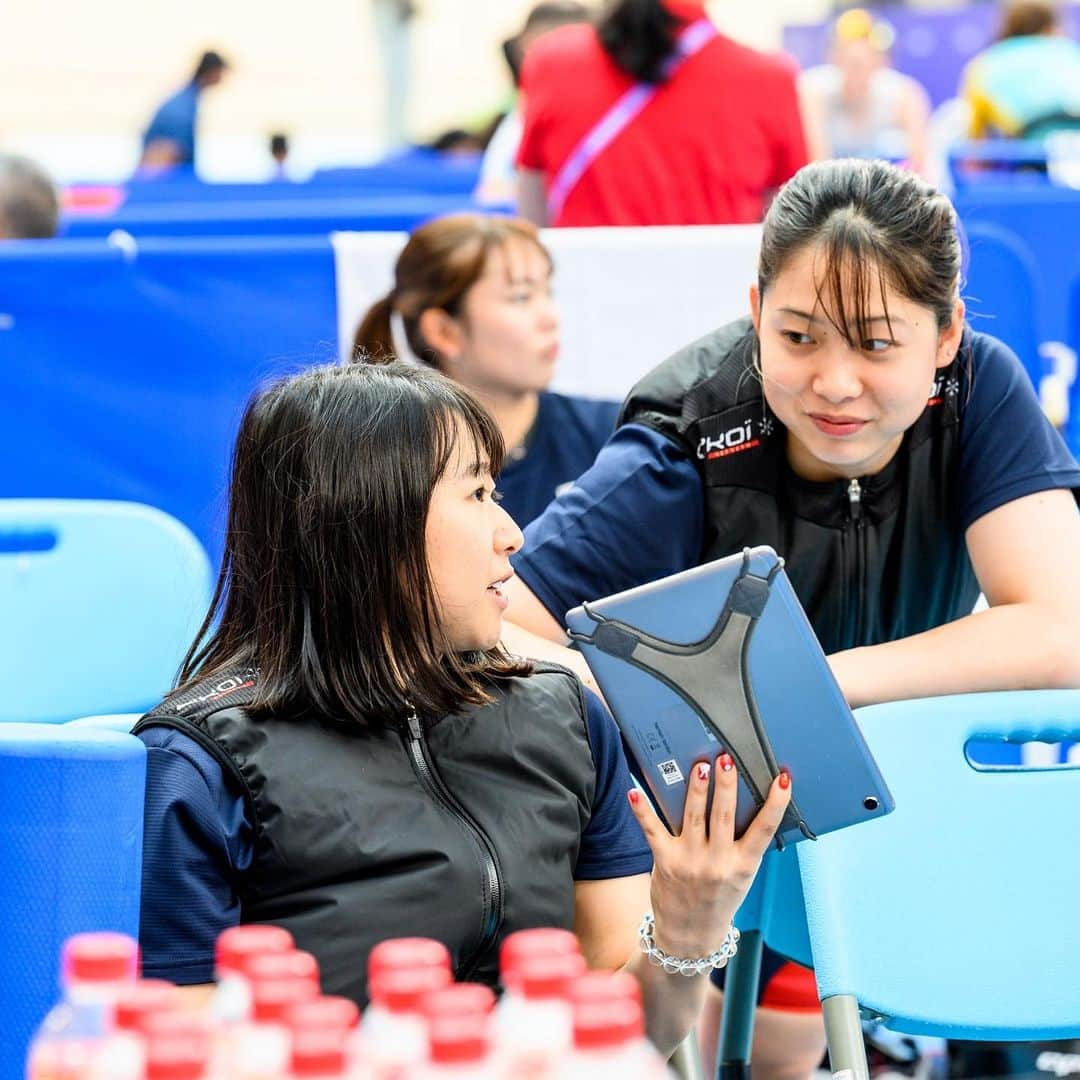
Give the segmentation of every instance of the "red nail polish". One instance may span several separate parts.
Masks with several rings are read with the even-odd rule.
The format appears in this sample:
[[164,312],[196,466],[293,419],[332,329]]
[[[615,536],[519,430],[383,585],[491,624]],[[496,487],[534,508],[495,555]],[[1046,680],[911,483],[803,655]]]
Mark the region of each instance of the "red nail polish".
[[707,781],[709,776],[710,769],[708,763],[699,763],[697,766],[697,776],[700,781]]
[[789,772],[785,769],[779,773],[779,784],[780,788],[785,790],[790,787],[791,780]]
[[628,799],[633,806],[637,806],[641,794],[635,789],[631,789],[628,793]]
[[718,759],[718,763],[721,769],[726,772],[731,771],[734,767],[734,763],[732,757],[726,753],[722,753]]

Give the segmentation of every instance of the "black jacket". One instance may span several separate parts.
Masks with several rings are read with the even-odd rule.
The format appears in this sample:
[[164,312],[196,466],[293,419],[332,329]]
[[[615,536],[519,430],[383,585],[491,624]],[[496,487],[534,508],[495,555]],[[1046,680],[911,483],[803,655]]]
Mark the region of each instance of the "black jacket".
[[245,670],[176,693],[141,719],[135,731],[154,724],[175,727],[204,746],[243,789],[254,832],[254,863],[237,884],[243,921],[283,925],[320,960],[324,991],[366,1002],[366,961],[372,945],[390,936],[434,936],[449,947],[457,978],[496,983],[498,944],[509,931],[536,926],[574,927],[574,869],[582,834],[590,818],[597,781],[582,693],[578,680],[565,670],[539,665],[534,675],[503,680],[493,686],[494,702],[430,723],[413,718],[375,730],[362,730],[332,721],[249,713],[257,675]]
[[970,612],[979,592],[955,509],[960,426],[967,383],[964,366],[967,337],[954,363],[938,372],[934,393],[893,460],[878,474],[855,481],[809,482],[796,476],[786,461],[786,430],[767,407],[755,367],[755,338],[748,318],[718,329],[678,352],[639,382],[625,403],[620,421],[648,425],[679,444],[698,467],[705,490],[705,522],[701,563],[756,545],[769,544],[787,561],[787,572],[826,653],[893,640],[933,628]]

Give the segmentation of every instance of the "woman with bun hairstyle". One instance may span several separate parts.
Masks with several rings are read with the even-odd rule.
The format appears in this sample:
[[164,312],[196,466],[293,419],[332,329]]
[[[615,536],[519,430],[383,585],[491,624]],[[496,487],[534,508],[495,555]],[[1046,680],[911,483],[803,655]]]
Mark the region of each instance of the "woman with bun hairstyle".
[[[1006,344],[966,323],[957,218],[949,200],[913,173],[876,161],[839,160],[806,166],[778,193],[764,221],[757,277],[749,291],[749,316],[714,331],[664,361],[630,392],[619,427],[568,500],[559,500],[529,527],[510,590],[508,645],[518,653],[580,664],[581,656],[564,648],[563,615],[574,606],[764,543],[776,548],[851,706],[952,693],[1080,686],[1080,519],[1076,504],[1080,468],[1041,410],[1027,374]],[[753,1064],[755,1078],[807,1076],[824,1046],[812,980],[804,977],[804,1015],[772,997],[765,977]],[[766,953],[765,976],[783,966]],[[981,591],[989,609],[971,613]]]
[[393,289],[367,311],[356,332],[354,354],[359,359],[395,356],[394,324],[399,321],[402,341],[416,359],[464,385],[495,417],[507,449],[500,484],[504,507],[522,527],[538,515],[557,494],[587,469],[614,428],[618,404],[548,391],[560,350],[558,311],[552,292],[553,263],[534,226],[520,219],[461,213],[432,220],[414,231],[396,261]]

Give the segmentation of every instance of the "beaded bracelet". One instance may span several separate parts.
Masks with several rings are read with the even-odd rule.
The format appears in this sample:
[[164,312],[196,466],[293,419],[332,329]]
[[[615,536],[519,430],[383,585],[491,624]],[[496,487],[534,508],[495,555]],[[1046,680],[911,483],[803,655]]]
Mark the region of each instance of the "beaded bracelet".
[[698,976],[711,969],[722,969],[736,953],[740,936],[739,930],[732,924],[719,949],[705,957],[694,959],[687,959],[668,955],[656,945],[654,939],[655,921],[652,913],[646,913],[639,928],[639,943],[642,952],[646,954],[650,962],[670,974],[678,974],[688,977]]

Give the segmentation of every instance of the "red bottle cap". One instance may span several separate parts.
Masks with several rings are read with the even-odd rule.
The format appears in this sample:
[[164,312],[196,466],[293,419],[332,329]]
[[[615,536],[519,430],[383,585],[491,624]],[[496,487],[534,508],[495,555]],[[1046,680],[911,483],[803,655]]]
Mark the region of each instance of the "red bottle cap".
[[296,1036],[293,1041],[291,1053],[291,1072],[293,1077],[325,1076],[332,1077],[345,1076],[348,1060],[344,1042],[344,1031],[325,1031],[307,1032]]
[[289,1009],[300,1003],[312,1001],[319,995],[318,982],[309,978],[289,978],[287,979],[262,979],[252,983],[252,1016],[255,1021],[261,1023],[287,1023],[286,1016]]
[[418,937],[387,939],[374,947],[369,955],[368,964],[368,977],[371,982],[384,970],[395,970],[407,968],[444,968],[449,972],[452,966],[449,951],[445,945],[434,939]]
[[580,1050],[610,1049],[644,1038],[644,1024],[641,1006],[636,1002],[625,999],[620,1001],[592,1002],[578,1004],[574,1010],[574,1046]]
[[609,972],[589,971],[577,978],[571,988],[571,1001],[575,1006],[591,1002],[630,1000],[641,1006],[642,998],[640,983],[626,971]]
[[245,957],[240,970],[253,985],[261,981],[276,981],[292,979],[306,979],[319,985],[319,967],[316,959],[310,952],[294,949],[285,952],[255,954]]
[[95,932],[74,935],[65,942],[62,952],[62,979],[65,984],[73,982],[88,982],[101,983],[133,980],[137,977],[139,964],[139,950],[137,942],[127,935],[111,932]]
[[118,1030],[131,1031],[140,1031],[147,1016],[159,1013],[176,1011],[180,1006],[181,995],[177,987],[165,980],[151,979],[143,979],[137,981],[118,998],[115,1008],[115,1026]]
[[356,1004],[347,998],[336,996],[320,996],[302,1002],[291,1004],[285,1011],[284,1020],[293,1031],[336,1031],[347,1032],[359,1026],[360,1012]]
[[451,1016],[486,1016],[493,1010],[496,1000],[496,995],[490,987],[479,983],[456,983],[426,994],[421,1003],[423,1013],[431,1020]]
[[390,1012],[399,1013],[419,1012],[422,1001],[431,992],[447,986],[451,980],[450,972],[442,967],[383,970],[369,985],[369,994],[373,1004]]
[[580,945],[575,935],[567,930],[556,928],[537,928],[514,932],[507,936],[502,943],[500,951],[500,971],[505,985],[506,976],[521,960],[531,956],[551,956],[580,954]]
[[458,1015],[434,1020],[429,1029],[430,1058],[432,1063],[442,1065],[464,1065],[481,1063],[487,1055],[490,1047],[490,1038],[487,1018],[478,1016],[469,1017]]
[[211,1051],[211,1025],[208,1017],[199,1013],[177,1010],[146,1015],[142,1029],[146,1050],[146,1080],[202,1080],[208,1067]]
[[216,944],[216,967],[219,975],[225,972],[233,973],[241,971],[245,958],[256,955],[291,951],[296,946],[291,933],[283,928],[271,925],[247,924],[230,928],[219,935]]
[[537,956],[521,960],[514,969],[512,975],[514,989],[524,997],[531,1000],[558,999],[568,1000],[572,985],[586,970],[584,958],[579,954],[566,954],[559,956]]

